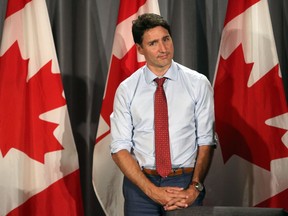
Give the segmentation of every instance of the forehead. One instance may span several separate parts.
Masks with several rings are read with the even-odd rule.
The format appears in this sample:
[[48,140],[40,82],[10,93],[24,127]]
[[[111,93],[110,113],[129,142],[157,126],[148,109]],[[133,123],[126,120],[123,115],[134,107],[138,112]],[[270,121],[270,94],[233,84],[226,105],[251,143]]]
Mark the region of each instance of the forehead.
[[147,31],[144,32],[143,37],[143,41],[147,41],[156,40],[160,39],[168,35],[169,35],[169,34],[168,30],[167,30],[161,26],[159,26],[152,28],[147,30]]

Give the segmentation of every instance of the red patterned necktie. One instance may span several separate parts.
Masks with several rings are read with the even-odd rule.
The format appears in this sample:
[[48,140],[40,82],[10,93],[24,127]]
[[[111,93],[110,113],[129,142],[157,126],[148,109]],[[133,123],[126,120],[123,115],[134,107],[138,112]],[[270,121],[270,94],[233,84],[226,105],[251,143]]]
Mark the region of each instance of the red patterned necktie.
[[155,94],[154,112],[155,134],[155,151],[156,169],[159,174],[163,177],[166,177],[170,173],[172,168],[171,166],[170,149],[169,140],[168,117],[167,101],[163,87],[163,84],[166,78],[162,78],[158,79],[158,78],[154,80],[157,84],[157,88]]

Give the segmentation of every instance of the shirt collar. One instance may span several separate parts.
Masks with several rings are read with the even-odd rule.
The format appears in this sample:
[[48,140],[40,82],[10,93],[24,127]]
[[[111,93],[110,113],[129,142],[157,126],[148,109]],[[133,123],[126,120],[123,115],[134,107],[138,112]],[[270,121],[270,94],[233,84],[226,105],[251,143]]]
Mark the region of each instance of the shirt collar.
[[[165,73],[164,77],[168,78],[170,80],[177,80],[178,74],[177,64],[172,60],[172,63],[170,67],[166,73]],[[146,66],[148,65],[145,65],[143,71],[144,69],[144,74],[146,82],[149,84],[153,82],[156,77],[157,79],[157,76]]]

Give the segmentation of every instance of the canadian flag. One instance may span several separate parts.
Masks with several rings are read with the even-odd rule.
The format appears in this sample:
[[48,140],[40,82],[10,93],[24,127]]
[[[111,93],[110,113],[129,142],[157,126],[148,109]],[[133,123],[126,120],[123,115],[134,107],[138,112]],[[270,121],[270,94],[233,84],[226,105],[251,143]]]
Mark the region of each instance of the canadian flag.
[[288,177],[287,173],[288,167],[288,112],[273,33],[267,0],[253,0],[241,1],[229,0],[220,47],[217,71],[214,82],[215,98],[216,130],[218,134],[220,145],[217,151],[206,183],[208,188],[207,203],[215,205],[273,207],[288,209]]
[[93,183],[96,194],[101,205],[106,214],[110,216],[119,216],[124,214],[123,207],[122,185],[123,175],[112,160],[109,147],[110,141],[110,118],[113,108],[113,103],[115,92],[120,82],[129,76],[141,66],[145,65],[145,60],[143,56],[137,53],[137,50],[133,40],[132,31],[132,21],[136,19],[141,14],[149,12],[159,14],[158,0],[139,0],[135,1],[125,0],[121,0],[120,3],[117,24],[115,32],[109,71],[106,84],[98,129],[94,151],[93,162]]
[[68,115],[63,89],[60,72],[55,49],[45,0],[8,0],[0,53],[0,165],[0,215],[76,215],[83,215],[80,185],[78,158]]

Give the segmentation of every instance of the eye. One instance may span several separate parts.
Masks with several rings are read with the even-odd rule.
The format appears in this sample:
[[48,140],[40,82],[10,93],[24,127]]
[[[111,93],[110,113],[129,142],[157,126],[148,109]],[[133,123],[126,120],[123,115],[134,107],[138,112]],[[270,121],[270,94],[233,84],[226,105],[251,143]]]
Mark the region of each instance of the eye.
[[167,36],[163,38],[164,43],[165,42],[170,40],[170,36]]
[[149,46],[153,46],[156,45],[156,41],[153,41],[148,43]]

